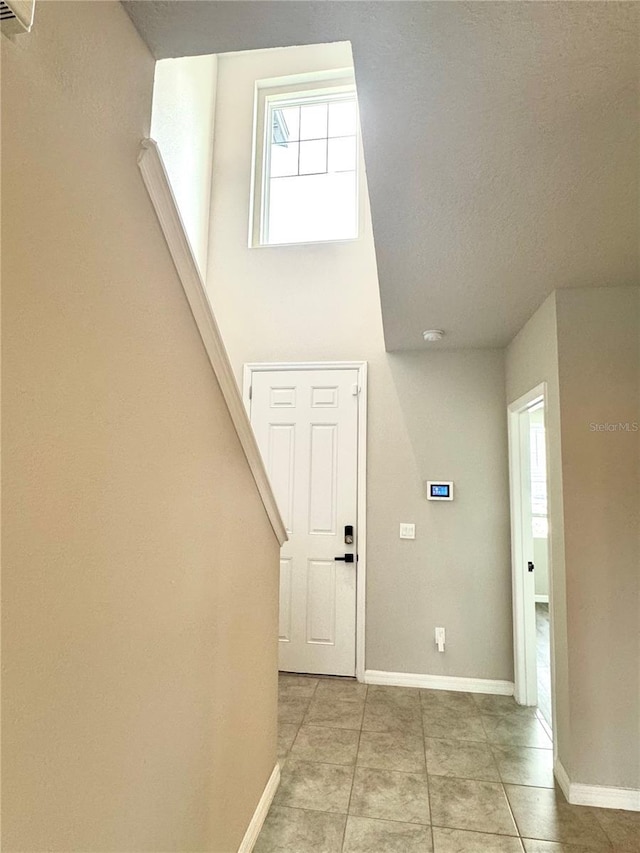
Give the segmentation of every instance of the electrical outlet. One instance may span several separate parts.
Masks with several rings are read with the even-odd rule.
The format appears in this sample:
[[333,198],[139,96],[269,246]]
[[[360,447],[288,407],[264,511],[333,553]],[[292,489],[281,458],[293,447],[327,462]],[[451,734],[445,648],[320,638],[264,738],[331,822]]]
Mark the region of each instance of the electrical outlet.
[[399,534],[400,539],[415,539],[415,524],[411,523],[400,523]]
[[435,627],[435,641],[437,648],[438,652],[444,652],[445,648],[445,627]]

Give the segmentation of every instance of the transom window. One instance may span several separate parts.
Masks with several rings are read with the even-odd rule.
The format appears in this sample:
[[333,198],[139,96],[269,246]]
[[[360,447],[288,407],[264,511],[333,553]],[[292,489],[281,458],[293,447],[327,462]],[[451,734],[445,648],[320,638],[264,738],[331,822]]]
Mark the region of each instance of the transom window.
[[345,240],[358,237],[358,136],[357,103],[354,91],[299,97],[268,96],[265,101],[265,146],[263,164],[261,234],[261,245]]

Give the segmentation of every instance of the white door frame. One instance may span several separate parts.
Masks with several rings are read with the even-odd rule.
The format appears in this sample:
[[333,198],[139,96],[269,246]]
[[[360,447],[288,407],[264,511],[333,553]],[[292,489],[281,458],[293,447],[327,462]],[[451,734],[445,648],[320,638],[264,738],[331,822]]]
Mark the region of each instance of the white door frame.
[[[508,406],[508,426],[511,526],[512,578],[514,636],[514,695],[517,702],[523,705],[535,705],[537,700],[537,667],[527,666],[528,643],[535,642],[535,630],[532,638],[527,635],[526,627],[525,566],[526,558],[523,547],[524,534],[523,525],[523,501],[522,497],[524,466],[530,464],[529,460],[523,460],[521,455],[522,439],[521,433],[522,421],[521,415],[542,400],[544,404],[545,447],[547,475],[547,494],[549,490],[549,475],[548,402],[547,385],[544,381],[516,400]],[[550,649],[551,656],[552,730],[554,734],[554,751],[556,726],[555,711],[555,672],[553,614],[553,576],[551,540],[552,528],[549,523],[547,548],[549,579]]]
[[286,371],[337,370],[354,369],[358,371],[358,447],[357,470],[357,553],[356,612],[356,678],[360,681],[364,681],[365,669],[365,626],[366,604],[366,481],[367,439],[367,361],[353,362],[298,362],[248,363],[244,365],[242,396],[249,418],[251,405],[250,394],[253,374],[257,372]]

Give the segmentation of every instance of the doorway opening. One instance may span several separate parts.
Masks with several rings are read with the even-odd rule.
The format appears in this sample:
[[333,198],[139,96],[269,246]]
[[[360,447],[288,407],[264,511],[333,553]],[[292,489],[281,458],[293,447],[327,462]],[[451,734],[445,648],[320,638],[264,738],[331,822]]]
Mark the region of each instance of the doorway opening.
[[538,717],[551,735],[554,721],[553,700],[553,636],[550,531],[548,516],[548,434],[546,426],[545,383],[532,390],[509,406],[509,453],[512,531],[512,566],[514,633],[515,697],[519,704],[537,707]]

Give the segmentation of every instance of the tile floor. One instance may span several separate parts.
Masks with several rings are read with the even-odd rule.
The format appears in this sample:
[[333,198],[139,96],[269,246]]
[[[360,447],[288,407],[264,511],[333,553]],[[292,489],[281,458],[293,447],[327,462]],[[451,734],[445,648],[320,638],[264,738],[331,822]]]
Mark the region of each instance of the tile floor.
[[255,853],[546,853],[640,852],[640,813],[621,812],[568,805],[553,781],[551,742],[534,709],[520,708],[508,697],[364,685],[350,680],[280,675],[279,754],[283,778],[255,848]]

